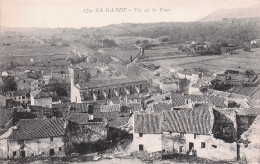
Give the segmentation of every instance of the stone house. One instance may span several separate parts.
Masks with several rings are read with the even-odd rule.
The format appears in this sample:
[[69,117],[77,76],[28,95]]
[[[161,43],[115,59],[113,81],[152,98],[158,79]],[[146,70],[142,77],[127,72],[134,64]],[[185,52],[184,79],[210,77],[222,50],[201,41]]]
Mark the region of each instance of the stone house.
[[56,70],[58,71],[54,70],[51,70],[51,78],[56,79],[60,82],[63,83],[69,83],[70,81],[70,76],[69,72],[62,70]]
[[52,107],[52,97],[51,93],[47,92],[48,91],[38,90],[34,90],[36,91],[32,91],[31,94],[31,105],[37,106],[48,107]]
[[78,68],[72,68],[70,69],[71,85],[71,102],[81,103],[83,102],[103,100],[118,99],[120,98],[118,97],[125,97],[128,95],[138,95],[147,94],[148,90],[147,81],[143,78],[141,77],[131,78],[121,75],[123,76],[112,76],[108,78],[88,79],[86,76],[86,72],[82,71],[78,71],[77,72]]
[[178,86],[179,80],[177,79],[170,78],[164,77],[160,77],[162,78],[155,78],[153,81],[155,85],[158,85],[162,93],[164,93],[178,90],[179,87]]
[[17,90],[19,91],[9,92],[8,94],[8,98],[10,98],[17,102],[19,102],[21,104],[27,104],[29,103],[30,105],[30,90]]
[[24,120],[20,120],[18,124],[14,129],[8,138],[7,145],[8,148],[7,153],[9,158],[21,158],[29,156],[39,155],[44,156],[60,156],[64,155],[64,144],[62,138],[65,131],[65,127],[64,120],[60,119],[26,119]]
[[30,90],[31,88],[31,83],[38,78],[35,76],[31,76],[27,75],[26,77],[23,77],[19,79],[16,81],[17,88],[18,92],[20,90]]
[[181,79],[185,79],[185,78],[189,80],[191,83],[192,84],[193,84],[197,83],[199,79],[203,77],[203,73],[189,69],[190,70],[185,70],[177,72],[178,77]]
[[[214,122],[214,118],[212,108],[208,106],[202,106],[192,109],[184,109],[163,111],[162,113],[136,113],[134,116],[134,121],[133,125],[134,129],[133,138],[133,151],[141,151],[154,152],[161,151],[166,153],[175,154],[181,154],[196,155],[199,157],[206,158],[214,160],[232,160],[236,159],[237,155],[237,151],[236,143],[228,143],[220,139],[215,138],[213,128]],[[230,156],[225,156],[227,152]]]

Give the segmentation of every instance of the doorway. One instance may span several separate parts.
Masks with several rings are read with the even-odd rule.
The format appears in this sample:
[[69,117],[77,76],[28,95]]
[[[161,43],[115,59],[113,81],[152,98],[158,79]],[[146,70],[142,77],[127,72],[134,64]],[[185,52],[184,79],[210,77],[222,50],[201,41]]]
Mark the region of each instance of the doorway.
[[24,158],[25,156],[25,151],[21,151],[21,157]]
[[54,149],[50,149],[50,154],[48,155],[53,156],[55,154]]
[[194,143],[190,142],[189,143],[189,150],[190,152],[193,148],[194,150]]

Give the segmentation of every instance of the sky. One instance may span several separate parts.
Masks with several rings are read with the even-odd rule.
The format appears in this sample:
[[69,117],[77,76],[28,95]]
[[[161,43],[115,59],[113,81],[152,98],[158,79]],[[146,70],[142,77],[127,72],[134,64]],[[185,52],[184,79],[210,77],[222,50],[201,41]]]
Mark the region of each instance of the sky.
[[[260,3],[260,0],[181,0],[156,0],[158,1],[150,0],[120,0],[111,0],[107,1],[103,0],[98,1],[90,0],[78,1],[80,0],[72,1],[68,0],[58,1],[46,0],[42,1],[38,0],[34,1],[12,0],[0,0],[0,26],[13,27],[48,27],[52,28],[63,27],[73,28],[88,27],[99,27],[112,24],[127,23],[143,23],[166,22],[184,22],[195,21],[206,16],[219,9],[224,8],[228,9],[237,8],[241,8],[251,6]],[[107,12],[115,9],[116,8],[126,8],[124,12]],[[137,12],[137,8],[142,10],[141,12]],[[160,8],[163,8],[162,12],[159,12]]]

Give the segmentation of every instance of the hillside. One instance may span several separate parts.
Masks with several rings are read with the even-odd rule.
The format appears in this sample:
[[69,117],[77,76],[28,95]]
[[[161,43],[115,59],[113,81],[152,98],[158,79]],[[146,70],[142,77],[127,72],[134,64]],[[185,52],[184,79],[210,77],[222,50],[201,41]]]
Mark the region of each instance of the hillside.
[[241,18],[256,17],[260,17],[260,11],[259,13],[260,8],[260,4],[252,6],[245,8],[227,9],[220,9],[207,16],[203,18],[198,20],[200,22],[204,22],[215,21],[222,20],[224,18]]

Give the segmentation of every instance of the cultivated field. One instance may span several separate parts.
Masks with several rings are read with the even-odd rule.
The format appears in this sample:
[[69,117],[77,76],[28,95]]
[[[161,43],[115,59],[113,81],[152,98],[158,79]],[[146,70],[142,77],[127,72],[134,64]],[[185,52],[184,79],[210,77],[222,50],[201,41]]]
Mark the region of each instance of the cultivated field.
[[[120,45],[116,47],[110,48],[103,48],[102,50],[109,55],[110,55],[125,61],[130,61],[130,56],[134,57],[138,54],[139,50],[137,47],[132,44],[133,45]],[[167,57],[180,56],[179,51],[178,53],[178,48],[170,46],[156,46],[158,47],[153,47],[149,49],[144,51],[145,56],[144,54],[145,59],[155,59],[163,57]]]
[[257,71],[255,72],[260,72],[260,48],[256,49],[254,49],[253,52],[246,52],[239,50],[238,50],[236,54],[226,55],[203,56],[196,56],[192,57],[178,58],[159,60],[143,62],[144,63],[149,64],[153,64],[161,66],[169,67],[173,65],[178,66],[180,66],[184,68],[192,68],[196,67],[205,68],[212,70],[217,70],[236,69],[240,69],[244,70],[251,69]]

